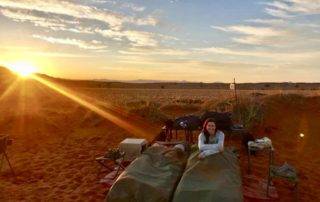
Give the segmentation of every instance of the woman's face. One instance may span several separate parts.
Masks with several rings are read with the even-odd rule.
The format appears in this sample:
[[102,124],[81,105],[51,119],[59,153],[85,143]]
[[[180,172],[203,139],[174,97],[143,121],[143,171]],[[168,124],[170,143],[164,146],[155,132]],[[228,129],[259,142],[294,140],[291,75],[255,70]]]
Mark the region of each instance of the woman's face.
[[206,129],[210,134],[214,134],[215,132],[216,126],[214,122],[208,122],[207,127],[206,125]]

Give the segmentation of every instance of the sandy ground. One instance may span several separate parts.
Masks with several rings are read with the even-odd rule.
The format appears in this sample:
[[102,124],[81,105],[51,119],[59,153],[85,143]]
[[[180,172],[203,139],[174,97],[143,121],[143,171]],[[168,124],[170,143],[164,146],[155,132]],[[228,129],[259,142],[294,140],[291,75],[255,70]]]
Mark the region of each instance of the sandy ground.
[[[102,117],[58,94],[50,90],[34,84],[27,87],[18,86],[9,96],[2,100],[1,114],[5,115],[0,118],[0,128],[1,134],[9,134],[14,143],[8,147],[8,153],[15,172],[14,178],[6,164],[0,175],[0,201],[102,201],[105,196],[106,187],[97,182],[104,174],[100,172],[100,166],[95,162],[95,158],[103,154],[110,148],[116,147],[122,140],[128,137],[138,137],[119,127]],[[147,132],[143,138],[151,141],[158,131],[145,121],[132,117],[135,126]],[[129,124],[133,121],[121,114],[123,120]]]
[[[320,201],[320,184],[319,180],[320,174],[319,170],[320,162],[318,157],[319,149],[318,145],[320,141],[320,124],[320,97],[309,97],[300,102],[284,102],[277,100],[273,100],[268,104],[268,108],[264,125],[256,129],[255,136],[258,137],[268,136],[272,140],[275,151],[275,164],[280,165],[286,162],[293,166],[298,170],[299,178],[298,193],[299,201]],[[280,202],[281,201],[294,201],[294,193],[291,184],[284,180],[279,179],[275,179],[274,183],[278,192]],[[264,178],[267,176],[268,154],[258,153],[256,157],[253,158],[253,174]],[[247,158],[246,151],[242,149],[241,160],[242,173],[245,175],[247,167]],[[304,134],[304,138],[299,137],[300,133]]]
[[[99,173],[99,167],[94,158],[101,155],[109,148],[116,147],[124,138],[133,136],[127,131],[106,120],[64,97],[44,87],[32,85],[28,87],[19,86],[11,92],[12,95],[1,100],[0,110],[2,115],[0,119],[0,133],[10,134],[14,144],[8,147],[8,153],[17,176],[12,176],[6,165],[0,175],[0,201],[102,201],[105,196],[106,187],[98,182],[104,173]],[[299,171],[300,182],[299,187],[299,195],[300,201],[320,201],[320,184],[318,180],[320,176],[318,169],[320,161],[317,157],[319,150],[318,144],[320,140],[320,98],[308,98],[302,103],[284,103],[276,100],[269,104],[264,125],[256,128],[254,133],[256,137],[269,136],[274,142],[276,162],[280,164],[286,161],[296,167]],[[139,118],[123,117],[128,122],[135,123],[138,127],[148,131],[144,137],[151,141],[160,130],[160,125],[151,125]],[[253,174],[265,178],[267,174],[267,157],[259,153],[253,160]],[[279,180],[274,181],[281,201],[293,201],[293,193],[289,184]],[[235,138],[226,143],[237,146],[240,150],[240,163],[243,176],[247,171],[247,157],[245,149],[242,147],[240,138]],[[299,137],[299,133],[305,133],[304,139]]]

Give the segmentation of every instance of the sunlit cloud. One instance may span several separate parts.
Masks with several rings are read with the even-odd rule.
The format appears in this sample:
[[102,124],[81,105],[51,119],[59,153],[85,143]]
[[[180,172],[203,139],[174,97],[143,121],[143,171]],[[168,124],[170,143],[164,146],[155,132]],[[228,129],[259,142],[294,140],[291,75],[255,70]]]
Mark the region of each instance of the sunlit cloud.
[[7,9],[2,9],[1,11],[0,9],[1,14],[5,16],[6,17],[18,22],[26,22],[24,21],[33,22],[36,26],[49,27],[65,27],[65,24],[59,23],[57,20],[44,18],[45,17],[40,17],[30,14],[27,13],[22,10],[17,10],[15,11]]
[[25,53],[26,55],[41,56],[45,57],[60,58],[86,58],[99,57],[95,55],[83,54],[77,54],[61,52],[45,52],[33,51],[31,52],[29,51]]
[[284,18],[288,18],[293,17],[293,16],[302,14],[307,15],[320,14],[320,1],[318,0],[282,0],[284,1],[279,1],[265,2],[265,4],[269,7],[265,8],[265,12],[275,17]]
[[158,42],[154,39],[152,38],[153,36],[153,34],[148,32],[134,31],[125,31],[124,33],[128,40],[129,40],[134,43],[132,44],[135,46],[157,46]]
[[294,16],[287,13],[287,12],[282,10],[269,8],[267,8],[266,7],[265,12],[268,14],[274,17],[285,18],[290,18]]
[[57,18],[44,17],[36,15],[29,11],[23,10],[16,10],[2,9],[0,12],[2,15],[13,20],[17,22],[28,22],[32,23],[36,26],[41,27],[48,28],[55,31],[68,31],[78,33],[83,33],[92,34],[93,32],[90,28],[86,27],[82,27],[78,25],[80,21],[74,21]]
[[137,12],[141,12],[145,10],[146,8],[143,6],[138,6],[132,3],[122,3],[122,7],[128,8],[132,10]]
[[137,48],[131,48],[127,50],[120,50],[119,53],[126,55],[156,55],[173,56],[184,56],[192,54],[192,51],[186,50],[175,49],[165,48],[146,49]]
[[124,31],[120,31],[106,30],[96,29],[95,31],[106,37],[121,41],[124,39],[126,39],[130,41],[131,45],[136,46],[157,46],[158,44],[157,40],[154,39],[154,34],[149,32],[139,31],[130,30]]
[[235,34],[245,35],[240,37],[235,37],[232,39],[236,42],[246,44],[254,44],[252,45],[259,44],[271,44],[272,40],[277,38],[287,36],[289,33],[287,31],[279,30],[269,27],[260,27],[250,26],[240,25],[236,25],[234,26],[223,27],[217,26],[211,26],[212,28],[226,32],[237,33]]
[[40,35],[33,35],[34,38],[36,38],[55,44],[60,44],[76,46],[83,49],[88,49],[92,50],[105,49],[108,47],[106,46],[101,44],[94,41],[88,42],[76,39],[66,38],[57,38]]
[[302,52],[283,52],[267,51],[247,50],[238,50],[225,48],[217,47],[212,47],[208,48],[202,48],[194,49],[197,51],[209,53],[221,54],[224,55],[245,56],[249,57],[270,58],[276,60],[295,61],[305,59],[305,60],[310,59],[315,59],[319,57],[320,57],[320,51]]
[[285,32],[280,30],[276,30],[272,28],[268,27],[258,27],[239,25],[235,25],[237,26],[221,27],[215,26],[211,26],[212,28],[217,29],[222,31],[239,33],[240,34],[257,36],[266,37],[270,37],[284,35],[287,33]]
[[136,21],[140,24],[147,25],[155,25],[155,21],[148,18],[145,20],[137,18],[134,18],[117,13],[110,10],[104,9],[99,9],[94,7],[78,4],[68,1],[50,0],[52,1],[38,0],[17,0],[13,1],[9,0],[0,0],[0,6],[5,8],[22,9],[54,14],[71,16],[76,18],[85,19],[97,20],[101,22],[106,23],[113,29],[118,30],[122,27],[123,23],[126,22],[135,23]]
[[133,18],[130,20],[128,21],[133,22],[138,25],[149,25],[156,26],[159,22],[156,18],[149,16],[145,18],[139,18],[137,19]]
[[248,19],[250,20],[245,20],[246,22],[250,22],[258,24],[262,24],[275,25],[280,25],[286,22],[282,19]]
[[20,9],[35,10],[41,12],[57,14],[62,15],[67,15],[78,18],[85,18],[89,19],[102,21],[108,24],[113,28],[119,28],[122,24],[124,20],[124,16],[118,14],[111,11],[97,9],[92,7],[81,5],[76,4],[71,2],[54,0],[49,1],[37,0],[23,0],[25,1],[19,0],[15,1],[7,0],[3,0],[0,2],[0,6],[4,7]]

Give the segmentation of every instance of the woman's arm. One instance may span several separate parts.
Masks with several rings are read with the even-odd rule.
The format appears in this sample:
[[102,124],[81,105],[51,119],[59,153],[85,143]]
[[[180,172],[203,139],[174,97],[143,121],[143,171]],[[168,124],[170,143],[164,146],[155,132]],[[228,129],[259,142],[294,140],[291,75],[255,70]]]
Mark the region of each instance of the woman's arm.
[[224,133],[220,131],[219,130],[217,136],[218,139],[218,143],[214,144],[205,144],[205,137],[203,133],[200,134],[198,140],[198,146],[200,151],[212,150],[212,152],[222,152],[224,147]]

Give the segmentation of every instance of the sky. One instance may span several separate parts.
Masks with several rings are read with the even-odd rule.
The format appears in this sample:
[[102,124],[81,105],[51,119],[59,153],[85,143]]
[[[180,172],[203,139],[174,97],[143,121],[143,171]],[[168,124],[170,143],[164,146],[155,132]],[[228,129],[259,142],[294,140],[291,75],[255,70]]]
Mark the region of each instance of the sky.
[[0,65],[10,66],[20,62],[36,67],[38,71],[52,76],[71,79],[152,80],[208,82],[231,82],[235,77],[238,82],[320,82],[320,0],[172,0],[27,0],[0,0]]

